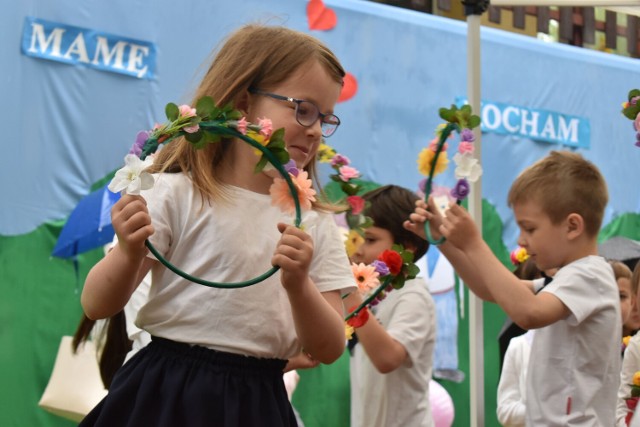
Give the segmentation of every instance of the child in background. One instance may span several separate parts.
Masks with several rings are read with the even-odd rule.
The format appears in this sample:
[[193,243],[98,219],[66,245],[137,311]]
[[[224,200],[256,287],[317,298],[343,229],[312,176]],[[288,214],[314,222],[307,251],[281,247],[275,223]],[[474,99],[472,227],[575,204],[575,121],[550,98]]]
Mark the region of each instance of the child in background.
[[[640,371],[640,334],[635,334],[628,343],[624,352],[620,377],[620,384],[618,392],[616,415],[616,427],[626,427],[626,418],[628,410],[625,400],[631,396],[631,385],[633,381],[633,377],[636,371]],[[633,271],[631,279],[631,294],[634,300],[632,304],[632,310],[638,310],[638,304],[640,297],[640,263],[637,263]]]
[[[296,426],[282,376],[286,361],[304,349],[318,362],[331,363],[342,354],[345,344],[341,291],[352,288],[353,280],[341,238],[330,213],[316,207],[302,216],[305,231],[288,224],[292,217],[272,205],[269,189],[274,179],[265,173],[253,173],[258,158],[249,144],[227,138],[198,151],[182,137],[157,152],[151,171],[156,173],[154,187],[138,196],[125,195],[112,207],[112,220],[119,244],[88,273],[81,300],[86,314],[91,319],[108,317],[121,310],[144,276],[151,270],[152,282],[147,303],[139,310],[136,324],[151,334],[153,340],[118,371],[107,396],[85,419],[81,425],[119,426],[124,425],[187,426],[221,425],[238,426]],[[315,38],[286,28],[248,25],[233,33],[219,51],[196,92],[195,100],[208,94],[220,105],[232,102],[252,124],[265,117],[271,119],[274,129],[284,128],[286,146],[297,167],[315,177],[316,152],[323,136],[329,137],[340,123],[333,111],[343,84],[344,70],[332,52]],[[257,285],[236,289],[217,289],[194,284],[169,271],[150,255],[144,243],[147,237],[159,252],[189,273],[222,283],[237,282],[261,275],[273,265],[281,267],[277,273]]]
[[612,268],[618,286],[621,312],[622,326],[622,336],[624,337],[629,334],[625,334],[625,324],[629,321],[632,310],[632,303],[635,298],[632,293],[632,288],[631,281],[632,273],[628,266],[622,262],[613,260],[608,261]]
[[[403,288],[392,291],[375,307],[365,324],[355,329],[358,340],[351,359],[351,427],[433,426],[429,397],[429,385],[432,375],[432,363],[436,332],[435,305],[422,278],[406,281]],[[367,193],[362,197],[371,204],[363,213],[372,219],[374,226],[364,229],[364,242],[359,247],[352,258],[355,263],[371,264],[386,250],[398,243],[414,253],[415,259],[422,257],[428,249],[428,242],[402,228],[403,220],[412,212],[417,196],[408,190],[397,186],[388,185]],[[345,299],[345,309],[360,305],[364,299],[359,292],[354,292]]]
[[616,392],[619,386],[621,323],[619,296],[612,270],[605,260],[597,255],[597,237],[608,198],[606,184],[597,167],[578,154],[565,151],[554,151],[521,173],[511,187],[508,200],[521,232],[517,243],[526,249],[540,270],[559,268],[552,281],[538,293],[535,282],[519,280],[498,260],[483,240],[481,234],[470,215],[459,205],[453,204],[442,218],[430,197],[428,207],[421,201],[404,226],[423,236],[425,221],[430,220],[430,230],[436,238],[443,236],[447,239],[440,247],[463,280],[475,294],[484,300],[497,302],[516,323],[525,329],[537,329],[532,344],[527,380],[526,424],[538,426],[569,425],[609,426],[615,423]]

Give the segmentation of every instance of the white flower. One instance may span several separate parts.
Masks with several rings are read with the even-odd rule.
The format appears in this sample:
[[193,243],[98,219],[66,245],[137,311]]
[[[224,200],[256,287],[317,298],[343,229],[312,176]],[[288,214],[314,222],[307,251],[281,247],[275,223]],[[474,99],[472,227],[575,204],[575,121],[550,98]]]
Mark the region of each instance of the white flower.
[[139,195],[141,190],[146,190],[152,188],[154,184],[154,179],[152,175],[144,170],[152,165],[153,159],[149,157],[143,161],[133,154],[128,154],[125,158],[125,166],[116,172],[114,177],[108,187],[111,192],[116,193],[120,192],[124,190],[126,194]]
[[461,179],[466,178],[469,182],[473,182],[477,181],[482,174],[482,168],[478,162],[478,160],[468,153],[463,154],[457,153],[452,157],[457,166],[454,172],[457,179]]

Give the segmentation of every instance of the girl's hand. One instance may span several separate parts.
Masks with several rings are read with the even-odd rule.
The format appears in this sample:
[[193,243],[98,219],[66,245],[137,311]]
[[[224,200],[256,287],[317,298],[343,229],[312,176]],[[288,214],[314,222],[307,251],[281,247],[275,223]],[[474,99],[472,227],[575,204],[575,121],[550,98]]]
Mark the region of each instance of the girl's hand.
[[154,231],[148,211],[146,201],[141,196],[125,195],[111,208],[112,223],[118,239],[118,244],[121,250],[129,257],[135,259],[137,258],[142,259],[146,254],[145,240],[151,236]]
[[313,243],[311,237],[303,231],[292,225],[287,225],[283,223],[278,223],[278,229],[282,235],[273,255],[271,262],[281,268],[281,282],[285,289],[290,290],[296,287],[301,286],[308,281],[308,273],[313,254]]
[[423,200],[417,200],[415,204],[416,208],[407,221],[403,222],[403,227],[426,240],[425,226],[425,222],[429,221],[430,232],[433,239],[437,240],[442,236],[439,228],[442,223],[443,218],[435,204],[432,196],[429,196],[429,205]]
[[300,352],[300,353],[293,357],[288,360],[284,370],[285,373],[292,370],[301,369],[307,369],[314,368],[318,366],[320,362],[316,360],[309,354],[303,351]]

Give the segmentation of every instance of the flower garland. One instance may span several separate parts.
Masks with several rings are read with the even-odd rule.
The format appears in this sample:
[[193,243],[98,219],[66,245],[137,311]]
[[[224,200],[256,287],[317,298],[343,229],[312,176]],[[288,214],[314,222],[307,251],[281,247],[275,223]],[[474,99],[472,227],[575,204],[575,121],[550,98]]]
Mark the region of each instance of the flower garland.
[[635,146],[640,147],[640,89],[632,89],[628,94],[628,100],[622,104],[622,114],[629,119],[633,121],[633,126],[636,133],[636,137]]
[[340,189],[347,195],[340,203],[345,206],[341,212],[345,212],[345,218],[350,231],[347,237],[345,244],[348,256],[351,257],[363,241],[364,229],[373,226],[373,220],[364,213],[371,204],[358,194],[362,192],[362,186],[357,181],[361,176],[359,170],[353,167],[349,158],[341,154],[337,153],[335,149],[323,142],[320,146],[318,152],[318,160],[322,163],[328,163],[335,172],[330,175],[330,179],[339,184]]
[[387,293],[395,289],[401,289],[407,280],[415,278],[419,272],[419,268],[413,263],[414,257],[413,252],[405,250],[401,245],[395,245],[390,249],[386,250],[370,265],[352,263],[352,271],[360,294],[364,297],[364,301],[358,306],[352,307],[345,319],[345,332],[347,339],[351,338],[355,328],[363,325],[366,321],[362,315],[368,312],[362,309],[375,306],[386,297]]
[[628,409],[628,412],[625,418],[626,425],[630,425],[631,418],[632,418],[639,400],[640,398],[640,371],[636,371],[632,378],[632,384],[630,384],[631,389],[630,392],[630,396],[625,398],[625,402]]
[[[445,171],[448,165],[447,151],[448,147],[447,140],[455,129],[460,135],[461,140],[458,146],[458,152],[454,155],[453,159],[456,164],[455,175],[457,182],[451,191],[451,195],[459,205],[468,195],[470,191],[470,183],[476,182],[482,174],[482,168],[477,159],[473,157],[475,148],[473,144],[475,138],[472,129],[480,125],[480,117],[472,114],[472,108],[468,105],[464,105],[459,109],[453,104],[450,109],[440,108],[438,115],[448,123],[439,125],[436,131],[436,137],[430,142],[429,147],[423,149],[419,154],[417,162],[419,172],[428,177],[425,184],[425,200],[427,200],[432,191],[433,179],[436,175]],[[425,225],[426,238],[431,244],[438,245],[445,241],[443,237],[437,240],[432,238],[427,221]]]
[[[139,132],[131,149],[125,157],[125,166],[117,171],[108,188],[113,192],[123,191],[128,194],[139,195],[140,191],[152,188],[154,184],[154,178],[146,169],[151,166],[153,160],[148,157],[157,151],[161,144],[166,144],[178,137],[183,136],[196,149],[201,149],[212,143],[218,143],[224,138],[238,138],[252,145],[259,159],[254,170],[255,174],[263,170],[276,169],[283,178],[276,177],[270,188],[272,199],[272,205],[280,207],[285,212],[295,212],[294,226],[299,227],[301,222],[301,209],[310,209],[315,199],[315,191],[306,171],[299,171],[291,160],[284,140],[284,129],[273,130],[271,119],[259,118],[257,124],[249,123],[239,110],[234,109],[231,103],[221,107],[217,106],[211,97],[205,96],[197,101],[195,108],[187,105],[166,104],[165,113],[168,120],[164,125],[156,124],[152,130]],[[208,281],[189,275],[171,264],[146,240],[146,245],[156,258],[171,271],[192,282],[216,288],[236,288],[249,286],[261,282],[275,273],[280,268],[276,265],[262,275],[246,281],[234,283],[221,283]]]

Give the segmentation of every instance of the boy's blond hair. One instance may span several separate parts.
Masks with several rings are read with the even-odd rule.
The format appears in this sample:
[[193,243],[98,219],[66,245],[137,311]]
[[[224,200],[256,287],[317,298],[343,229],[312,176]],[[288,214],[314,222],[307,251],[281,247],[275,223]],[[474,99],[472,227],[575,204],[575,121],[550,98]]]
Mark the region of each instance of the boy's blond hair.
[[533,200],[538,203],[554,224],[561,223],[570,213],[578,213],[584,220],[586,234],[592,237],[598,235],[608,198],[608,193],[605,181],[597,167],[579,154],[567,151],[551,151],[549,155],[535,163],[523,171],[514,182],[509,192],[508,199],[509,206]]
[[631,291],[633,296],[636,297],[638,293],[638,291],[640,287],[640,261],[637,261],[632,274],[631,281]]

